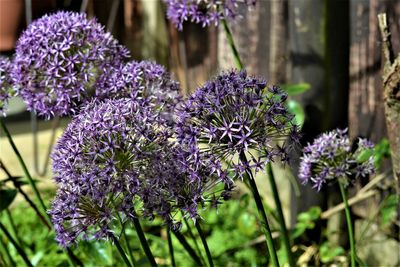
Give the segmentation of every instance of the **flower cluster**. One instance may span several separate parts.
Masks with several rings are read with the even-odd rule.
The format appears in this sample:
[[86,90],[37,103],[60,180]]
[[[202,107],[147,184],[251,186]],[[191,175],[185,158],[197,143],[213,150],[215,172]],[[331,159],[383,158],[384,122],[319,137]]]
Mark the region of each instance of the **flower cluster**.
[[[220,75],[197,90],[179,109],[177,127],[177,135],[179,142],[188,146],[196,153],[204,153],[217,156],[221,160],[229,163],[236,175],[241,177],[246,169],[260,170],[264,168],[265,163],[273,161],[277,157],[283,161],[287,161],[289,149],[299,142],[299,131],[297,125],[292,123],[293,115],[289,113],[285,105],[287,95],[276,86],[268,87],[265,81],[248,75],[244,71],[238,72],[232,71]],[[238,160],[244,156],[250,156],[250,160]]]
[[[357,148],[353,149],[347,133],[347,129],[343,130],[338,129],[321,135],[315,139],[313,143],[308,145],[304,149],[299,171],[299,179],[305,184],[309,182],[314,183],[313,187],[319,191],[323,184],[332,181],[339,180],[347,184],[351,177],[363,177],[374,172],[374,158],[372,154],[365,154],[364,152],[371,149],[375,146],[366,139],[359,138],[357,144]],[[367,155],[367,159],[363,159],[362,155]]]
[[0,57],[0,114],[4,115],[8,100],[14,93],[13,87],[13,83],[11,77],[12,65],[11,61],[7,58],[3,57]]
[[184,22],[189,20],[196,23],[200,24],[204,27],[213,24],[218,25],[219,21],[226,18],[231,19],[235,19],[239,14],[240,4],[244,4],[249,7],[254,6],[258,0],[186,0],[164,0],[167,5],[167,16],[175,25],[180,30],[182,30]]
[[233,186],[230,181],[217,167],[203,166],[201,158],[190,159],[185,151],[171,141],[171,133],[164,121],[148,106],[128,98],[105,100],[101,102],[92,102],[82,108],[81,113],[73,119],[58,142],[52,154],[54,176],[59,188],[50,213],[56,230],[58,242],[63,246],[67,246],[79,238],[107,238],[119,213],[124,220],[137,216],[140,212],[144,217],[152,218],[156,215],[161,216],[171,227],[179,228],[179,222],[173,220],[178,208],[195,220],[198,216],[197,210],[209,199],[205,194],[215,184],[225,183],[225,189],[220,196],[212,199],[227,198]]
[[[143,203],[143,213],[144,217],[152,218],[156,215],[160,216],[173,229],[178,230],[181,225],[180,221],[173,218],[177,213],[182,212],[183,216],[196,220],[199,216],[199,208],[205,207],[207,203],[212,207],[216,207],[224,200],[228,200],[234,187],[232,180],[228,177],[226,172],[222,171],[221,167],[214,158],[205,158],[202,156],[195,158],[191,157],[191,153],[177,144],[171,144],[171,147],[164,147],[162,153],[151,158],[147,167],[142,173],[143,177],[141,191],[139,194]],[[208,162],[212,162],[212,164],[205,164]]]
[[59,12],[52,15],[47,15],[33,22],[22,35],[17,43],[16,48],[15,68],[13,72],[13,76],[20,93],[30,110],[35,110],[38,114],[47,117],[67,115],[76,112],[79,105],[87,99],[98,79],[109,67],[118,64],[128,56],[127,50],[117,43],[110,33],[106,33],[101,25],[94,19],[88,20],[85,14],[68,12]]
[[96,89],[96,97],[100,99],[111,98],[120,98],[127,97],[133,100],[145,102],[151,105],[165,117],[169,117],[169,121],[173,121],[171,117],[175,109],[176,105],[180,102],[181,98],[179,90],[179,83],[172,79],[171,75],[166,71],[164,67],[153,62],[149,61],[132,61],[124,65],[117,67],[112,70],[110,75],[105,75],[99,79],[98,87]]

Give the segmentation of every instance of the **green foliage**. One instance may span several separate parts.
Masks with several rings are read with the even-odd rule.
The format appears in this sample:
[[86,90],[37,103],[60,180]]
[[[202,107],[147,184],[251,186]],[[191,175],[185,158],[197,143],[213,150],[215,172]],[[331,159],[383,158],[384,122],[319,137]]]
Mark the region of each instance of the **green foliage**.
[[322,263],[330,263],[334,261],[336,257],[341,256],[339,255],[344,255],[345,251],[342,247],[338,246],[333,246],[327,242],[323,242],[325,243],[322,243],[319,249],[319,253],[320,257]]
[[376,168],[379,170],[381,166],[382,162],[385,157],[390,157],[390,146],[389,142],[387,138],[383,138],[380,142],[376,144],[374,148],[375,164]]
[[287,103],[287,105],[289,112],[295,116],[293,119],[295,124],[301,126],[304,124],[305,118],[305,112],[302,106],[297,101],[290,99],[289,99]]
[[8,208],[15,198],[17,194],[17,190],[13,189],[0,189],[0,212]]
[[389,195],[383,202],[380,211],[380,218],[379,216],[381,227],[385,227],[392,223],[396,220],[397,212],[400,203],[399,198],[399,196],[392,194],[394,195]]
[[284,91],[290,96],[293,96],[305,93],[306,91],[310,90],[311,86],[310,84],[306,83],[300,83],[296,84],[285,84],[281,86]]
[[297,222],[291,234],[292,238],[297,238],[304,234],[307,229],[313,229],[315,226],[316,221],[319,220],[321,213],[321,209],[318,207],[311,207],[308,211],[300,213],[297,217]]

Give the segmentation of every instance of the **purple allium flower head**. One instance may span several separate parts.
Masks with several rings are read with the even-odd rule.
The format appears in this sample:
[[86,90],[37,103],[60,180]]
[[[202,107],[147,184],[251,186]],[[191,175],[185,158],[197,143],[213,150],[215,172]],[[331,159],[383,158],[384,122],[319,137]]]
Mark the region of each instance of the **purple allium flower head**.
[[[298,127],[292,123],[293,115],[289,113],[285,105],[287,95],[276,86],[268,87],[264,80],[249,76],[244,72],[231,71],[220,75],[215,79],[206,83],[203,87],[199,88],[179,109],[177,128],[177,136],[180,143],[195,148],[200,152],[215,156],[231,165],[235,174],[241,177],[247,168],[257,171],[263,169],[265,163],[273,161],[277,158],[284,161],[288,159],[288,150],[292,148],[294,144],[298,143],[299,135]],[[238,159],[243,154],[249,157],[248,166],[244,166]]]
[[209,164],[205,165],[206,160],[200,155],[196,157],[190,157],[190,152],[175,142],[171,131],[165,121],[151,106],[128,98],[120,98],[91,102],[82,108],[81,112],[71,122],[58,142],[52,154],[54,178],[59,187],[56,197],[49,212],[56,230],[57,240],[61,246],[67,246],[81,238],[106,238],[113,230],[114,221],[118,213],[125,220],[140,216],[151,219],[159,215],[172,229],[179,229],[180,222],[174,217],[182,211],[185,216],[196,220],[199,216],[198,210],[214,199],[219,203],[229,198],[233,183],[213,158],[206,159]]
[[105,234],[110,231],[116,212],[120,212],[126,217],[135,216],[133,209],[135,196],[139,193],[142,185],[139,174],[146,164],[150,156],[160,154],[159,147],[167,146],[167,142],[170,137],[170,131],[163,126],[163,121],[151,113],[149,109],[130,99],[110,99],[103,102],[94,101],[87,104],[68,126],[52,152],[54,178],[59,187],[56,198],[53,203],[50,213],[56,230],[58,242],[63,246],[67,246],[81,237],[87,237],[106,238]]
[[29,110],[35,110],[38,114],[47,118],[75,113],[80,103],[84,102],[90,95],[98,79],[110,66],[119,64],[123,60],[128,57],[128,51],[113,38],[110,33],[105,32],[103,27],[94,19],[88,20],[85,14],[69,12],[59,12],[54,14],[45,16],[33,22],[21,36],[16,45],[15,69],[13,73],[13,77],[19,89],[19,93],[27,104]]
[[[354,150],[347,134],[347,129],[343,130],[337,129],[323,134],[316,138],[312,144],[308,144],[303,150],[303,154],[299,170],[299,178],[304,185],[309,182],[313,183],[313,187],[319,191],[324,183],[338,180],[346,185],[348,184],[351,177],[364,177],[374,172],[374,156],[371,154],[365,154],[364,151],[373,149],[374,145],[369,141],[365,139],[359,138],[357,144],[357,148]],[[363,153],[368,157],[363,159]]]
[[5,110],[7,106],[8,100],[15,92],[13,86],[13,82],[11,76],[12,67],[12,63],[9,59],[4,57],[0,57],[0,116],[1,114],[5,115]]
[[189,20],[196,23],[200,24],[204,27],[213,24],[218,25],[219,21],[225,18],[230,19],[234,19],[239,16],[240,5],[243,4],[249,7],[255,6],[257,0],[187,0],[164,0],[167,6],[167,18],[172,21],[179,30],[182,30],[184,22]]
[[179,91],[179,83],[173,79],[163,66],[162,66],[150,61],[132,61],[124,65],[120,65],[112,70],[109,75],[103,75],[99,80],[98,86],[96,89],[96,96],[101,99],[110,98],[116,98],[127,97],[137,101],[148,103],[170,121],[175,109],[176,105],[180,102],[181,98]]

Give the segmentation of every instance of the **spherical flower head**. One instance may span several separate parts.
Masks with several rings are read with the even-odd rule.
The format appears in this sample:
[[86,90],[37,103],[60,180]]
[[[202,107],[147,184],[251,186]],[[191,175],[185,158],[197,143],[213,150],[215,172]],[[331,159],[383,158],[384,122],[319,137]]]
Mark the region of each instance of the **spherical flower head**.
[[35,110],[38,114],[47,118],[72,114],[76,112],[80,104],[89,97],[98,79],[110,66],[117,65],[128,56],[128,52],[94,19],[88,19],[84,13],[59,12],[54,14],[44,16],[30,24],[21,36],[17,43],[16,48],[15,68],[13,72],[13,77],[19,89],[19,93],[27,104],[29,110]]
[[12,67],[12,63],[8,58],[4,57],[0,57],[0,115],[5,115],[5,112],[7,107],[8,99],[14,95],[15,91],[13,86],[13,82],[11,76]]
[[163,66],[150,61],[132,61],[128,63],[117,67],[110,71],[108,75],[103,75],[99,81],[96,91],[96,97],[101,99],[110,98],[117,98],[126,97],[151,105],[156,111],[160,112],[162,116],[172,122],[174,113],[176,106],[181,100],[181,96],[179,92],[179,83],[173,79]]
[[58,191],[50,212],[56,231],[58,243],[63,246],[67,246],[81,238],[107,238],[110,232],[117,213],[121,213],[123,219],[135,216],[134,208],[135,198],[141,185],[139,174],[144,165],[148,162],[149,155],[158,154],[158,147],[163,147],[170,137],[169,131],[158,118],[145,107],[130,99],[113,99],[102,102],[91,102],[82,108],[81,113],[72,120],[55,147],[52,154],[54,178],[59,187]]
[[304,149],[299,170],[299,179],[305,184],[309,182],[313,183],[313,187],[319,191],[324,184],[329,182],[338,181],[346,185],[350,182],[352,178],[364,177],[374,172],[374,157],[372,151],[374,144],[365,139],[359,138],[357,142],[357,147],[354,149],[347,134],[347,129],[343,130],[337,129],[323,134],[316,138],[312,144],[308,144]]
[[189,20],[192,22],[200,24],[204,27],[211,25],[211,24],[218,25],[221,20],[226,18],[229,19],[234,19],[239,16],[240,4],[244,4],[248,7],[252,7],[256,5],[257,0],[187,0],[164,0],[167,6],[167,16],[178,29],[182,30],[184,22]]
[[[288,160],[288,152],[299,140],[298,126],[292,123],[293,115],[289,113],[285,105],[287,95],[276,86],[268,87],[264,80],[249,76],[244,72],[231,71],[220,75],[197,90],[179,109],[179,117],[176,128],[178,139],[181,143],[193,148],[201,153],[207,153],[229,163],[233,168],[234,173],[241,177],[246,169],[262,170],[265,164],[278,158],[284,161]],[[245,163],[240,159],[244,154],[249,160]]]

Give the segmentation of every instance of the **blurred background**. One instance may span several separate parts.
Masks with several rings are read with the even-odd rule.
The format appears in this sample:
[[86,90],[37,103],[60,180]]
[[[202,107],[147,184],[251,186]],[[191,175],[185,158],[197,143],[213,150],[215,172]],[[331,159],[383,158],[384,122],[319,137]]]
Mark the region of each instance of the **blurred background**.
[[[366,137],[376,143],[382,142],[387,135],[383,104],[381,44],[377,15],[385,11],[388,17],[394,51],[400,51],[400,0],[260,0],[252,11],[243,8],[242,18],[230,23],[239,52],[248,73],[266,78],[268,83],[285,85],[305,83],[310,85],[310,90],[303,94],[293,97],[305,110],[305,119],[303,127],[304,144],[320,133],[338,127],[348,127],[351,138]],[[234,68],[234,63],[223,29],[216,27],[203,28],[188,21],[180,32],[166,19],[164,3],[160,0],[0,0],[0,53],[4,56],[12,56],[15,42],[29,21],[58,10],[80,11],[97,18],[117,39],[129,49],[133,60],[151,59],[167,67],[180,82],[183,93],[187,95],[222,70]],[[63,118],[58,126],[54,121],[45,121],[29,113],[20,99],[15,98],[10,101],[10,108],[5,120],[22,155],[31,171],[43,181],[40,186],[52,188],[51,170],[44,171],[48,150],[53,138],[60,135],[69,119]],[[295,225],[297,214],[316,204],[326,208],[341,202],[335,187],[317,195],[311,188],[301,186],[294,189],[290,182],[285,180],[280,182],[283,203],[290,225]],[[384,238],[389,242],[368,242],[359,248],[361,255],[371,255],[371,263],[394,265],[400,261],[392,254],[400,249],[398,238],[375,229],[371,236]],[[22,171],[4,136],[0,136],[0,158],[13,174],[20,175]],[[369,217],[386,195],[380,193],[353,207],[353,212],[361,219]],[[397,185],[395,179],[386,179],[382,187],[395,189]],[[383,162],[381,173],[390,173],[390,161]],[[333,223],[343,220],[343,216],[337,216]],[[330,236],[340,242],[339,234]],[[262,189],[268,197],[268,185]]]

